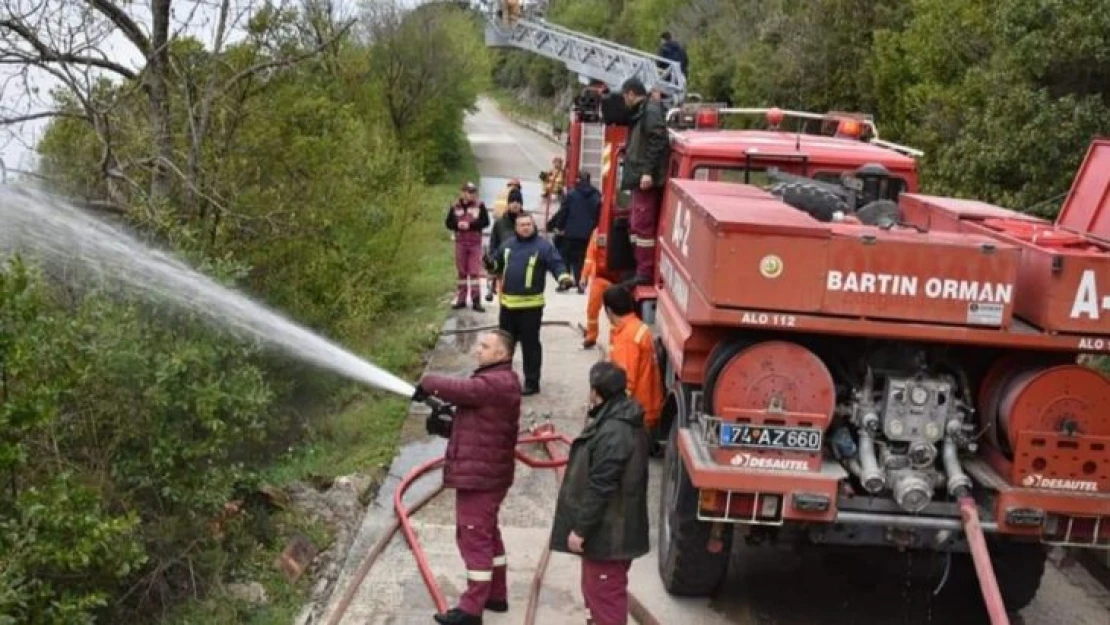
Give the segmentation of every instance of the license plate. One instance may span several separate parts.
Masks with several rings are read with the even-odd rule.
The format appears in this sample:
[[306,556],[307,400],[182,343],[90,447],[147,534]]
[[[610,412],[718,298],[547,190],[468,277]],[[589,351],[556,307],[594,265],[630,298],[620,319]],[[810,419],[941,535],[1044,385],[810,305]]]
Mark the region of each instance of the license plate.
[[721,445],[810,452],[820,451],[823,437],[821,430],[810,428],[800,428],[780,426],[765,426],[745,424],[727,424],[721,423],[720,439]]

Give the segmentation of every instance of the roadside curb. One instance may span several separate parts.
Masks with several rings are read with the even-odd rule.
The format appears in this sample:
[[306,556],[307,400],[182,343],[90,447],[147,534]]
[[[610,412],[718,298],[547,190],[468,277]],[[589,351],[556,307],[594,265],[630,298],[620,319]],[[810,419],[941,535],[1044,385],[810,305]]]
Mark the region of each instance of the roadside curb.
[[531,119],[517,113],[507,111],[503,111],[509,119],[518,125],[532,131],[557,144],[562,145],[562,141],[554,133],[551,128],[551,125]]

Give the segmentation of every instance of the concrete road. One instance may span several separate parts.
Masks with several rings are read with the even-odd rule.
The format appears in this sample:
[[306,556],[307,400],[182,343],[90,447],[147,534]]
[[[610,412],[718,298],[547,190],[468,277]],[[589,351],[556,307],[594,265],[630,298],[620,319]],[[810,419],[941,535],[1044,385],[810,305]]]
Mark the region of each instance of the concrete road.
[[[634,563],[631,589],[662,623],[669,625],[909,624],[914,623],[970,624],[987,622],[974,606],[977,589],[947,587],[936,597],[931,594],[939,578],[937,562],[883,552],[856,550],[843,555],[793,552],[784,548],[737,548],[732,577],[720,597],[706,600],[679,600],[661,589],[654,552]],[[487,613],[483,620],[492,625],[523,624],[526,597],[537,561],[547,541],[556,483],[551,470],[532,470],[520,464],[516,483],[502,509],[501,521],[508,552],[511,612],[506,615]],[[558,146],[502,117],[490,102],[483,102],[480,111],[467,120],[467,130],[481,169],[483,198],[490,204],[508,177],[519,176],[525,183],[526,209],[538,208],[537,174],[559,150]],[[544,365],[541,395],[524,399],[524,425],[533,418],[549,418],[560,431],[573,434],[581,428],[586,404],[586,370],[600,357],[597,351],[580,349],[581,336],[567,328],[555,326],[543,329]],[[434,608],[403,538],[398,536],[363,583],[342,624],[429,624]],[[1039,597],[1020,617],[1029,625],[1110,625],[1110,596],[1080,567],[1048,567]],[[384,485],[353,547],[332,603],[342,594],[349,577],[391,516],[395,482],[415,465],[442,452],[443,441],[425,436],[422,413],[414,414],[403,430],[400,452],[391,469],[392,482]],[[447,491],[417,515],[416,530],[448,601],[453,603],[464,586],[464,567],[454,544],[454,496]],[[543,625],[585,624],[576,559],[555,553],[551,559],[536,621]],[[430,358],[429,371],[464,374],[471,369],[474,334],[443,335]],[[580,322],[584,317],[585,297],[575,293],[557,294],[550,279],[545,320]],[[483,314],[463,310],[448,321],[446,331],[496,324],[496,304]],[[657,514],[661,462],[652,463],[652,522]],[[438,475],[417,486],[407,499],[413,500],[438,480]]]

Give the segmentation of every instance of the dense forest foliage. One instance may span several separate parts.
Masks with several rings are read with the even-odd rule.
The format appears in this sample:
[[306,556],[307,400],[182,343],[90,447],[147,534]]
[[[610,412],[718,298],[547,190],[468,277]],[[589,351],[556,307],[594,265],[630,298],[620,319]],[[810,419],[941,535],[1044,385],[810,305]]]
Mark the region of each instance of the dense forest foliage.
[[[816,111],[843,110],[873,113],[883,138],[923,149],[923,185],[928,192],[973,197],[1051,216],[1055,212],[1093,135],[1110,134],[1110,4],[1102,0],[765,0],[553,0],[547,18],[556,23],[654,52],[665,29],[688,50],[691,90],[707,100],[731,102],[737,106],[778,106]],[[524,98],[542,99],[551,108],[567,104],[566,90],[574,88],[573,77],[555,63],[521,52],[500,52],[493,69],[496,83]]]
[[[419,306],[435,307],[454,277],[448,272],[420,277],[429,256],[448,255],[440,217],[445,196],[430,191],[470,160],[462,122],[490,73],[475,16],[445,5],[406,12],[386,2],[340,17],[333,2],[171,2],[133,3],[4,0],[0,56],[57,77],[50,123],[39,143],[39,181],[329,337],[379,358],[375,339],[430,335],[409,318]],[[328,415],[362,390],[196,323],[191,318],[87,284],[69,284],[20,258],[3,258],[0,269],[0,623],[148,623],[185,597],[201,596],[233,574],[242,551],[274,538],[252,514],[226,515],[225,505],[254,491],[264,470],[287,453],[327,434]],[[107,34],[121,35],[140,55],[139,68],[126,65],[104,47]],[[203,42],[184,27],[199,12],[209,14]],[[393,346],[411,352],[396,362],[418,364],[420,346]]]

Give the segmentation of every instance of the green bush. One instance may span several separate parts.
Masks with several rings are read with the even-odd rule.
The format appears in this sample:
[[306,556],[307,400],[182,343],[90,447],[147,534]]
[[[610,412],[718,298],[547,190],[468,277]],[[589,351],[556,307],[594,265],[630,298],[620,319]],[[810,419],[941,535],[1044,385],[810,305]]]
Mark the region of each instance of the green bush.
[[[686,48],[690,59],[690,89],[710,101],[730,101],[736,106],[776,106],[814,111],[857,110],[874,114],[883,138],[923,149],[922,184],[927,192],[971,197],[1054,217],[1092,137],[1110,133],[1110,4],[1103,1],[1021,0],[826,0],[744,3],[709,0],[566,0],[553,4],[551,21],[654,53],[659,32],[668,28]],[[520,51],[497,51],[492,74],[496,86],[546,97],[551,90],[577,89],[565,68]]]
[[[98,83],[89,93],[56,92],[59,107],[79,115],[96,106],[95,125],[75,116],[53,119],[39,144],[41,171],[60,193],[95,201],[141,237],[325,336],[362,353],[376,345],[391,366],[409,366],[427,339],[428,308],[453,281],[445,265],[424,256],[447,253],[441,223],[443,192],[427,188],[469,161],[462,122],[486,80],[485,52],[471,16],[447,5],[405,15],[391,28],[425,37],[397,39],[412,77],[436,68],[437,92],[403,128],[390,117],[383,93],[402,98],[416,94],[419,81],[401,82],[390,92],[379,69],[392,49],[344,35],[313,53],[319,39],[340,31],[319,14],[264,9],[253,14],[247,37],[215,54],[193,39],[171,40],[167,103],[173,152],[168,187],[155,191],[152,152],[151,102],[139,79]],[[396,431],[398,402],[388,402],[335,419],[334,412],[366,389],[204,324],[186,313],[90,284],[64,284],[6,257],[0,280],[0,623],[151,622],[183,599],[203,595],[236,573],[275,539],[264,507],[252,506],[225,523],[228,502],[249,499],[264,476],[301,477],[281,465],[298,466],[300,452],[332,445],[337,432],[368,447],[351,453],[358,462],[381,462]],[[419,55],[419,44],[436,40],[438,57]],[[428,66],[442,57],[455,63],[447,68]],[[359,424],[354,418],[378,418],[381,423]],[[371,467],[332,462],[347,469]]]

